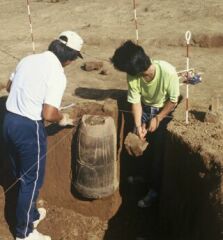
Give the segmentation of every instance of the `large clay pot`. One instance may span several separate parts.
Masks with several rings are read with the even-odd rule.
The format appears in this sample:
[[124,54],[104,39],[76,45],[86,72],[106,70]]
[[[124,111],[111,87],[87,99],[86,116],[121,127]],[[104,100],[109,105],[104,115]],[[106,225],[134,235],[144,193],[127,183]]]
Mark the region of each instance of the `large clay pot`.
[[83,115],[81,122],[80,129],[79,127],[77,146],[76,171],[74,184],[76,189],[83,197],[96,199],[108,196],[114,193],[118,186],[117,169],[117,137],[115,124],[113,118],[109,116],[87,115]]

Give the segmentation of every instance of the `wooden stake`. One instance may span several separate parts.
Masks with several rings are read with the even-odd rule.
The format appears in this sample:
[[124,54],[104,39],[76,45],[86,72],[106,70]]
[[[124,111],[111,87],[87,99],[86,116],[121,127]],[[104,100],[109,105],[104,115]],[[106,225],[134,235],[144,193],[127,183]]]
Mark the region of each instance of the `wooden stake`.
[[136,33],[136,41],[138,45],[139,39],[138,26],[137,17],[136,2],[136,0],[133,0],[133,4],[134,18]]
[[29,19],[30,29],[32,44],[32,48],[34,54],[35,52],[35,46],[34,37],[32,23],[31,14],[29,0],[27,0],[27,10]]
[[188,30],[185,34],[186,44],[187,42],[186,54],[187,52],[186,57],[186,65],[187,75],[186,92],[186,124],[190,123],[189,122],[189,118],[188,120],[189,114],[189,48],[191,36],[191,32],[189,31]]

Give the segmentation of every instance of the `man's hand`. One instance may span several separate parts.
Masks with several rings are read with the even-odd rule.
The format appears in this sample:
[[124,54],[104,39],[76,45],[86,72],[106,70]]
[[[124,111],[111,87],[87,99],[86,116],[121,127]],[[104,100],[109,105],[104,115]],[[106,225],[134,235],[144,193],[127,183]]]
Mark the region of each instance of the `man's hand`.
[[61,126],[63,127],[66,126],[70,126],[68,125],[73,126],[74,124],[74,120],[71,118],[70,117],[68,113],[62,113],[62,119],[57,123]]
[[137,126],[136,129],[136,133],[139,137],[140,139],[144,141],[145,139],[146,141],[145,137],[147,133],[147,131],[144,123],[142,126]]
[[12,81],[10,80],[8,80],[6,87],[7,92],[9,93],[11,89]]
[[149,124],[148,131],[150,132],[154,132],[159,126],[160,121],[159,120],[158,116],[154,117],[153,117],[150,122]]

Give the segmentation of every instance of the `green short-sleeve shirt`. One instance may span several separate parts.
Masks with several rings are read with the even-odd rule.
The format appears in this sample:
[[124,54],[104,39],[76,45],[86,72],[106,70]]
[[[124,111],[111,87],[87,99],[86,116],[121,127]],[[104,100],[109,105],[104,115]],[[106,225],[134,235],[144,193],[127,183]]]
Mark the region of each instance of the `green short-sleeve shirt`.
[[127,75],[128,89],[128,95],[127,100],[131,103],[139,103],[141,102],[147,105],[155,107],[163,107],[166,101],[177,102],[179,95],[179,78],[175,69],[172,65],[164,61],[158,61],[156,60],[152,62],[156,68],[156,73],[154,78],[151,82],[146,82],[142,76],[135,76]]

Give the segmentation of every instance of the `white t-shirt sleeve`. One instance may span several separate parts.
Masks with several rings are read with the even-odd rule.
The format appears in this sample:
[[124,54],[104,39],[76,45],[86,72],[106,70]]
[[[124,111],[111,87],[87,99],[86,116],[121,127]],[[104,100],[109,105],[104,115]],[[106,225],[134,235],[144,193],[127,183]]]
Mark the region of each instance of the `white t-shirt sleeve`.
[[9,80],[12,81],[13,81],[15,74],[15,72],[12,72],[9,77]]
[[24,60],[23,58],[21,61],[20,59],[20,61],[17,65],[15,71],[10,74],[9,79],[11,81],[13,81],[14,78],[16,73],[19,69],[22,64],[23,64]]
[[61,103],[62,99],[66,86],[66,79],[65,75],[55,76],[54,74],[55,78],[48,82],[47,86],[46,93],[44,101],[45,104],[48,104],[58,109],[60,108]]

